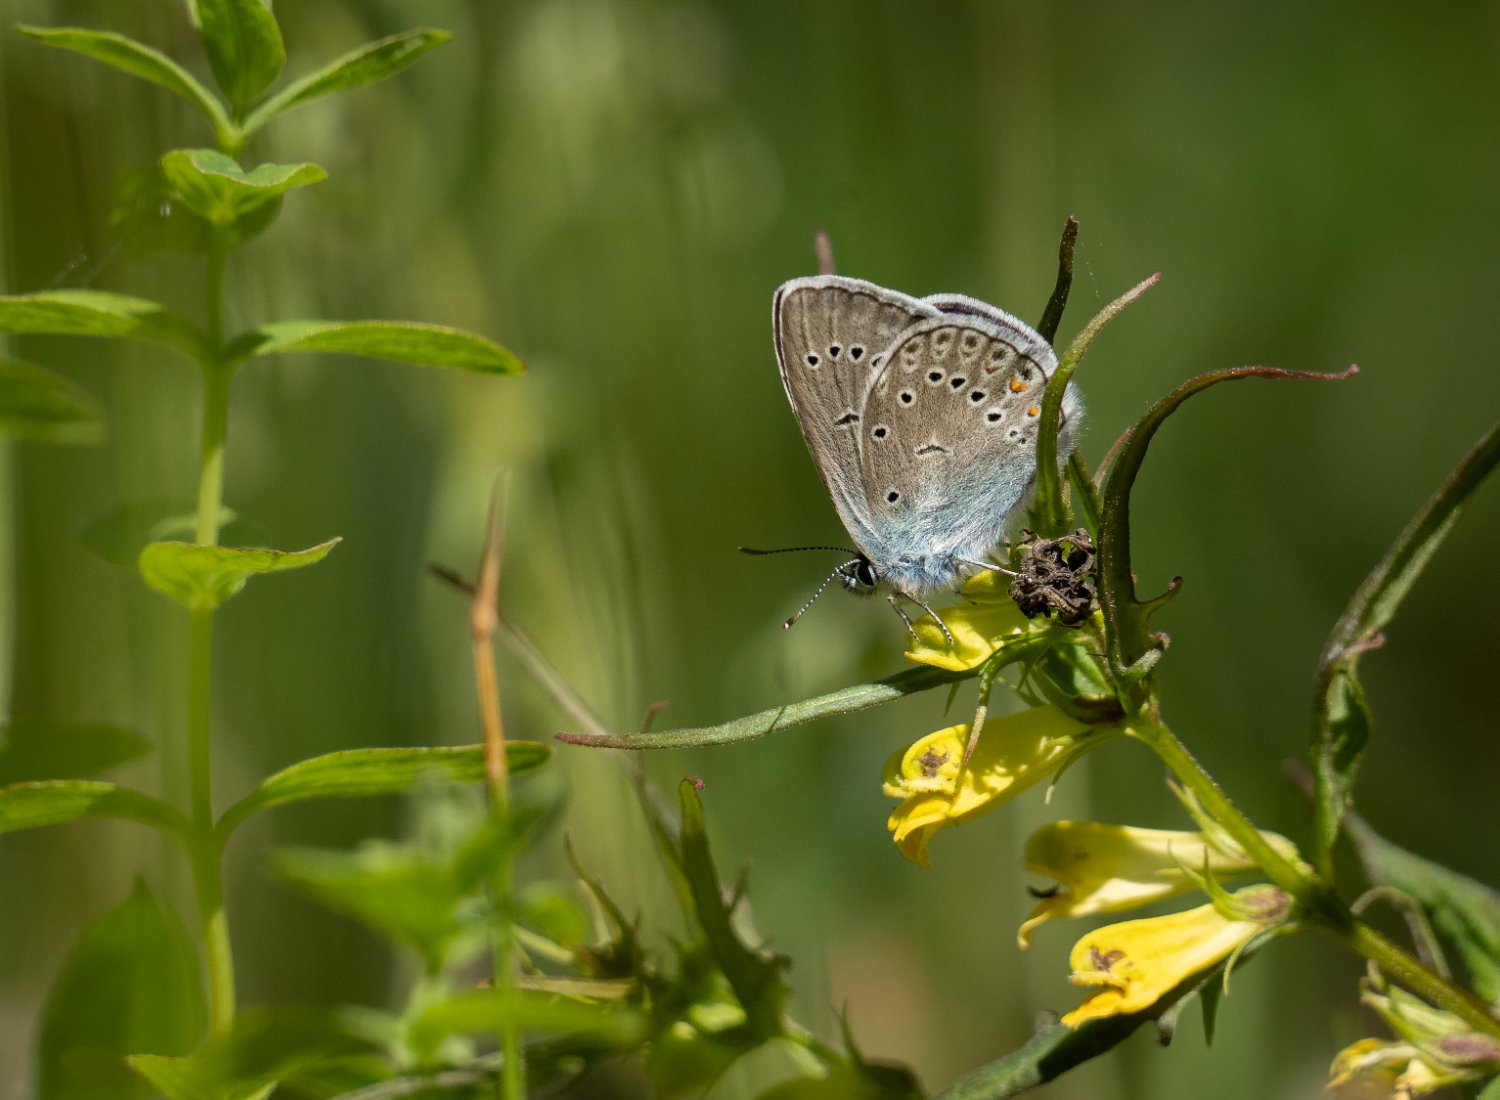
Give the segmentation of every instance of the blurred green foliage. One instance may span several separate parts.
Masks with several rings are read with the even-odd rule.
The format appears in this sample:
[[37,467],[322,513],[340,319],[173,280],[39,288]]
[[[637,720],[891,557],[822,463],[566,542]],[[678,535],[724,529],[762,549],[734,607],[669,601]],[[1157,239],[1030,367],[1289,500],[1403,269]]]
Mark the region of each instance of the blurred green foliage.
[[[329,561],[235,601],[219,618],[215,723],[224,806],[291,761],[358,745],[467,744],[476,738],[464,604],[424,573],[429,559],[469,567],[496,468],[515,470],[501,604],[617,729],[666,697],[673,725],[704,724],[898,670],[903,633],[885,607],[827,598],[787,634],[779,626],[822,575],[798,558],[742,559],[733,548],[841,539],[774,372],[767,305],[777,283],[812,270],[812,228],[830,231],[841,270],[916,294],[959,290],[1037,320],[1053,280],[1057,234],[1070,213],[1083,223],[1065,341],[1095,308],[1155,269],[1164,283],[1103,334],[1077,376],[1089,412],[1082,448],[1093,462],[1150,401],[1192,373],[1244,363],[1363,373],[1338,387],[1237,387],[1199,399],[1158,437],[1136,490],[1135,563],[1147,591],[1182,573],[1186,589],[1155,622],[1175,639],[1161,669],[1171,723],[1262,825],[1296,834],[1306,813],[1277,764],[1306,744],[1316,656],[1350,592],[1500,407],[1500,379],[1484,329],[1500,247],[1494,15],[1486,5],[1151,5],[762,0],[754,4],[628,0],[324,0],[278,8],[293,68],[421,22],[455,33],[436,60],[387,83],[302,108],[252,142],[250,163],[319,161],[330,174],[233,260],[230,307],[236,328],[287,317],[413,317],[493,335],[529,363],[527,378],[507,381],[339,357],[286,356],[236,380],[227,502],[280,547],[345,538]],[[1178,824],[1154,761],[1123,743],[1073,769],[1045,807],[1039,795],[954,835],[927,872],[903,863],[886,837],[878,769],[891,749],[942,723],[930,696],[725,750],[666,752],[647,761],[659,778],[704,777],[718,861],[754,860],[756,927],[794,960],[794,1012],[832,1037],[841,1008],[867,1054],[909,1061],[932,1088],[1029,1036],[1035,1011],[1070,1007],[1061,936],[1018,958],[1011,933],[1026,909],[1019,845],[1034,825],[1059,817]],[[108,434],[101,446],[0,448],[0,701],[17,719],[118,723],[170,748],[184,736],[177,682],[186,636],[176,609],[85,548],[79,533],[137,500],[192,497],[196,398],[158,349],[30,338],[10,342],[99,399]],[[0,290],[82,288],[146,294],[197,315],[202,264],[169,249],[174,229],[137,183],[162,150],[212,140],[189,104],[24,38],[0,33]],[[1500,599],[1484,571],[1500,505],[1481,492],[1362,673],[1375,724],[1361,780],[1362,811],[1387,837],[1487,882],[1500,881],[1500,806],[1485,787],[1498,751],[1486,690],[1500,634]],[[1144,1038],[1050,1087],[1049,1097],[1197,1097],[1208,1066],[1241,1097],[1317,1095],[1333,1050],[1366,1032],[1352,1001],[1357,961],[1301,937],[1237,973],[1210,1052],[1188,1027],[1165,1054]],[[394,802],[295,806],[247,825],[231,854],[230,904],[245,1002],[384,1002],[406,960],[280,885],[258,854],[270,843],[335,847],[400,829]],[[137,826],[95,823],[7,836],[0,845],[0,1093],[24,1090],[41,1001],[78,933],[163,866],[159,842]],[[670,898],[623,774],[605,754],[566,748],[572,841],[628,912],[668,913]],[[156,44],[209,78],[178,2],[11,0],[5,21],[109,27]],[[501,679],[510,732],[539,740],[569,723],[512,663]],[[568,874],[555,833],[531,866],[521,876]],[[153,760],[113,773],[150,789],[160,781]],[[187,887],[168,872],[153,884],[179,901]]]

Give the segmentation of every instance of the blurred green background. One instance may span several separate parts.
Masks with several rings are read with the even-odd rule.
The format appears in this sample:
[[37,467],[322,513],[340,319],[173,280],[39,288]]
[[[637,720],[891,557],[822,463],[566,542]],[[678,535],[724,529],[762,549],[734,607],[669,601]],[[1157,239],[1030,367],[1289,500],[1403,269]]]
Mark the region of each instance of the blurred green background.
[[[477,740],[464,607],[424,572],[430,559],[472,569],[494,472],[514,471],[502,604],[611,724],[629,730],[652,701],[671,700],[659,723],[704,724],[900,669],[903,630],[885,606],[830,594],[789,633],[779,625],[824,575],[820,556],[744,559],[734,547],[844,540],[785,402],[770,347],[769,302],[777,283],[813,271],[812,230],[830,231],[841,271],[913,293],[966,292],[1036,320],[1050,291],[1063,219],[1083,223],[1065,340],[1103,303],[1155,270],[1164,282],[1110,327],[1080,371],[1091,462],[1155,397],[1193,373],[1243,363],[1363,373],[1342,385],[1247,382],[1197,398],[1158,437],[1137,490],[1136,563],[1147,590],[1183,574],[1186,588],[1160,621],[1174,642],[1162,666],[1170,722],[1259,823],[1301,837],[1306,816],[1280,765],[1303,750],[1316,654],[1354,586],[1500,408],[1491,323],[1500,277],[1500,17],[1492,4],[1253,5],[758,0],[744,4],[634,0],[284,0],[278,6],[295,75],[369,38],[423,23],[452,29],[456,41],[391,82],[300,108],[257,140],[245,160],[320,161],[331,180],[289,199],[280,223],[232,261],[232,323],[315,316],[408,318],[466,326],[505,342],[530,364],[524,379],[498,379],[331,357],[275,360],[240,373],[231,408],[227,500],[285,549],[345,537],[320,568],[255,584],[219,616],[215,716],[221,805],[292,760],[343,747]],[[1029,830],[1058,816],[1177,826],[1182,820],[1145,750],[1118,743],[1069,772],[1046,806],[1040,792],[936,841],[930,871],[903,862],[886,836],[878,769],[891,750],[945,723],[939,694],[725,750],[665,753],[647,761],[661,781],[700,774],[721,865],[750,861],[757,928],[795,962],[796,1014],[831,1039],[843,1008],[867,1054],[910,1061],[933,1090],[1025,1040],[1037,1011],[1073,1007],[1064,958],[1078,929],[1048,927],[1022,957],[1013,930],[1029,906],[1018,854]],[[0,702],[14,716],[123,722],[168,747],[182,738],[185,617],[79,541],[86,525],[131,500],[193,496],[198,385],[188,368],[136,347],[31,338],[10,351],[65,371],[105,401],[111,434],[101,447],[0,446]],[[0,50],[0,238],[6,291],[83,286],[145,294],[198,313],[202,271],[191,257],[137,254],[135,230],[110,216],[122,175],[149,167],[164,149],[212,143],[201,121],[167,92],[16,37],[12,22],[89,25],[133,34],[207,72],[178,0],[4,0]],[[1391,837],[1492,883],[1500,879],[1495,676],[1500,610],[1491,566],[1500,492],[1482,491],[1364,672],[1377,718],[1360,805]],[[1315,1097],[1337,1048],[1377,1029],[1353,1002],[1360,966],[1329,938],[1282,941],[1237,973],[1211,1051],[1192,1016],[1168,1052],[1140,1033],[1118,1053],[1042,1090],[1049,1097],[1202,1097]],[[257,820],[231,848],[230,910],[244,1001],[386,1002],[410,975],[371,935],[284,890],[263,866],[268,844],[340,844],[401,831],[407,808],[395,803],[286,809]],[[0,1097],[23,1097],[38,1006],[72,939],[140,874],[179,894],[156,840],[132,826],[90,823],[5,837],[0,856]],[[565,749],[569,830],[586,861],[651,922],[671,909],[616,759]],[[546,740],[565,720],[507,659],[502,678],[510,733]],[[562,874],[560,834],[551,834],[527,873]],[[161,766],[151,759],[123,777],[155,789]]]

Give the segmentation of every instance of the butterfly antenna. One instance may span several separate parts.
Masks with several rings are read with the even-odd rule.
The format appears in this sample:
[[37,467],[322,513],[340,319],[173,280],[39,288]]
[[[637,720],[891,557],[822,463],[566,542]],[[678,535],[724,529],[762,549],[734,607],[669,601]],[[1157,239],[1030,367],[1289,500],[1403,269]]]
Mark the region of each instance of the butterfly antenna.
[[742,546],[738,547],[739,551],[748,555],[754,555],[761,556],[792,552],[813,551],[831,551],[853,555],[857,555],[857,551],[846,547],[822,545],[815,545],[785,548],[761,549]]
[[801,608],[784,622],[784,629],[789,629],[812,605],[834,578],[838,576],[850,566],[858,563],[861,559],[857,557],[842,564],[830,573]]

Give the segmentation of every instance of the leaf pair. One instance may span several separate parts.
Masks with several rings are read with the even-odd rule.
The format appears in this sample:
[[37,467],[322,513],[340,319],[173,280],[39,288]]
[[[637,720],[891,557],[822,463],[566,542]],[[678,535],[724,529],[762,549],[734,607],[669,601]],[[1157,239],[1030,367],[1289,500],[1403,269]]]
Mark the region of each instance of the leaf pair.
[[392,76],[452,37],[447,32],[421,27],[364,45],[288,85],[258,103],[280,73],[285,62],[285,50],[274,15],[260,0],[194,0],[193,9],[215,79],[229,100],[228,106],[187,70],[162,52],[121,34],[78,28],[19,27],[21,33],[34,41],[76,52],[165,88],[198,107],[210,123],[221,148],[231,151],[241,149],[249,136],[274,117],[302,103],[327,94],[366,85]]

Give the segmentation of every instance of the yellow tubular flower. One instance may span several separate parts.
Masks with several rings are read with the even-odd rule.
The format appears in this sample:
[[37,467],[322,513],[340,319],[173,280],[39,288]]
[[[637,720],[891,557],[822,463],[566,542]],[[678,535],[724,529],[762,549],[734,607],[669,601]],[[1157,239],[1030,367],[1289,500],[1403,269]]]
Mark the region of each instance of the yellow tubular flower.
[[1190,978],[1216,965],[1285,916],[1289,899],[1273,886],[1248,887],[1231,895],[1236,914],[1228,917],[1211,903],[1188,911],[1108,925],[1084,936],[1070,952],[1071,982],[1094,987],[1080,1006],[1061,1020],[1071,1028],[1093,1019],[1134,1013],[1149,1007]]
[[[1199,888],[1195,876],[1229,877],[1255,871],[1255,864],[1237,850],[1226,850],[1209,842],[1202,832],[1159,830],[1100,823],[1062,821],[1042,827],[1028,839],[1025,850],[1026,871],[1056,879],[1057,891],[1043,898],[1017,932],[1021,948],[1028,948],[1032,929],[1049,920],[1130,909]],[[1291,859],[1297,854],[1291,842],[1275,834],[1266,834],[1267,841]]]
[[961,764],[970,728],[968,723],[939,730],[892,755],[884,768],[884,792],[903,801],[892,813],[887,824],[900,851],[906,858],[928,866],[927,847],[936,829],[968,819],[993,808],[1055,772],[1079,744],[1081,737],[1093,731],[1050,705],[987,721],[979,744],[966,765]]
[[1008,594],[1009,576],[988,571],[971,578],[962,590],[967,604],[943,609],[940,614],[952,637],[951,643],[932,615],[925,615],[914,624],[915,637],[906,653],[908,660],[954,671],[977,668],[998,650],[1038,629],[1045,629],[1048,620],[1038,620],[1035,625],[1022,614]]

